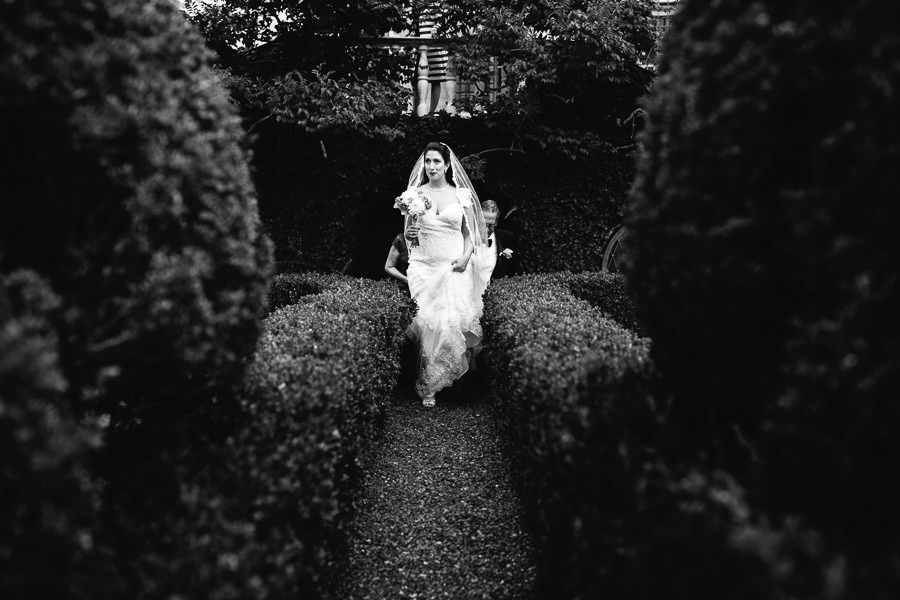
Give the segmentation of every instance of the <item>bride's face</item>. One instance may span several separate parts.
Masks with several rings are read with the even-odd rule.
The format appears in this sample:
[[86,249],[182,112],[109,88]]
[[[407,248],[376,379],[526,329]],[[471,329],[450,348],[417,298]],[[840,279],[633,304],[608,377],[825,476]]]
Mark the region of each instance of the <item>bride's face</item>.
[[431,182],[438,182],[446,175],[447,165],[439,151],[433,150],[429,150],[424,157],[424,161],[425,171]]

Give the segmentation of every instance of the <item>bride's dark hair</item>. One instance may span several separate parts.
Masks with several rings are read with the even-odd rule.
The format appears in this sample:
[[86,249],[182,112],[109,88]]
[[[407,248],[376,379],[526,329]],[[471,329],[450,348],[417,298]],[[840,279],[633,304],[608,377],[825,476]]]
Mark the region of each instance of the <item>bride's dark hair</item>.
[[[426,146],[423,152],[423,156],[432,150],[440,153],[447,166],[446,177],[449,184],[457,187],[453,178],[453,174],[451,162],[451,155],[449,147],[440,142],[429,142]],[[419,185],[422,185],[428,182],[428,178],[423,164],[422,174]]]

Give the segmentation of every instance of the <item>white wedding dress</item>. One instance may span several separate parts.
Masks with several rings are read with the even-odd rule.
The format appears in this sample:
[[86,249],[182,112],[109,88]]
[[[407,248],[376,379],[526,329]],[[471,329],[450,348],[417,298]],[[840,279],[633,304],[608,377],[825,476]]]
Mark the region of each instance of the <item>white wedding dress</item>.
[[410,293],[419,308],[407,333],[419,348],[419,366],[416,389],[420,396],[425,397],[451,385],[465,373],[481,347],[482,329],[480,324],[483,308],[482,294],[486,285],[478,266],[481,252],[477,246],[464,272],[455,272],[450,263],[463,253],[464,241],[461,231],[462,222],[471,223],[473,218],[471,193],[466,188],[456,188],[457,203],[446,206],[439,215],[434,202],[429,210],[418,218],[419,234],[419,246],[410,248],[408,274]]

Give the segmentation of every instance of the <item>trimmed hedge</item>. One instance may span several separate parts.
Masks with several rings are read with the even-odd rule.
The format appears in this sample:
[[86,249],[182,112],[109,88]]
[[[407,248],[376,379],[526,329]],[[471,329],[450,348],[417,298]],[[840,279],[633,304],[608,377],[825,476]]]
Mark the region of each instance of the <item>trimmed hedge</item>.
[[642,332],[642,328],[637,320],[634,303],[626,281],[622,275],[603,272],[583,272],[565,276],[565,282],[574,297],[587,302],[593,306],[601,309],[610,318],[614,320],[620,325],[640,336]]
[[305,301],[308,296],[314,296],[320,294],[327,289],[339,286],[347,281],[347,276],[338,274],[326,273],[305,272],[303,273],[282,273],[273,277],[270,283],[267,308],[270,313],[280,308]]
[[[283,510],[294,512],[288,527],[305,544],[302,567],[316,581],[331,568],[339,557],[349,513],[352,476],[361,448],[376,437],[383,421],[384,412],[399,378],[405,333],[415,309],[411,300],[390,283],[337,278],[318,295],[307,297],[305,303],[284,307],[270,315],[254,361],[248,371],[248,393],[242,405],[249,416],[251,439],[241,440],[238,445],[246,455],[251,447],[264,454],[249,459],[248,467],[266,466],[265,477],[253,477],[257,501],[269,500],[277,510],[268,511],[273,527],[285,528]],[[298,493],[302,493],[303,504],[295,509]]]
[[597,387],[633,389],[633,380],[649,376],[648,341],[635,336],[611,320],[600,309],[574,297],[565,285],[565,273],[551,276],[521,276],[492,282],[485,296],[484,318],[486,362],[490,380],[500,400],[508,434],[515,472],[538,548],[539,585],[546,598],[602,597],[595,593],[604,568],[614,558],[605,545],[613,541],[615,528],[610,527],[609,520],[621,517],[621,495],[597,485],[603,478],[632,490],[634,476],[609,473],[622,467],[621,460],[606,461],[610,456],[604,447],[585,447],[592,439],[583,434],[609,408],[601,397],[583,396],[576,391],[589,369],[597,373]]
[[[790,555],[778,533],[763,529],[748,510],[741,487],[731,476],[680,463],[678,440],[672,438],[666,422],[666,407],[656,398],[656,376],[649,357],[649,343],[608,318],[606,311],[576,298],[572,291],[591,290],[595,298],[618,298],[622,283],[618,275],[561,273],[552,275],[522,276],[492,282],[485,297],[485,350],[490,379],[499,400],[520,490],[539,553],[539,590],[541,597],[555,599],[692,599],[703,597],[769,600],[778,588],[765,559],[775,563]],[[768,556],[761,552],[766,539],[772,542]]]
[[900,486],[892,484],[900,464],[900,275],[900,170],[900,122],[895,117],[900,86],[900,4],[865,0],[834,3],[725,0],[713,3],[687,0],[670,32],[657,83],[647,102],[648,124],[642,139],[643,150],[628,212],[627,269],[643,324],[654,341],[652,355],[674,400],[673,412],[693,450],[735,470],[754,502],[775,524],[801,522],[820,532],[821,564],[801,579],[802,594],[815,595],[828,561],[842,559],[846,597],[889,598],[899,590]]
[[[350,496],[361,449],[378,436],[386,407],[399,377],[401,352],[415,305],[391,283],[332,276],[320,282],[322,292],[306,296],[303,303],[283,306],[269,315],[252,361],[248,365],[246,382],[236,407],[229,411],[218,432],[211,435],[209,426],[178,449],[176,485],[167,505],[140,510],[140,497],[126,498],[129,510],[120,515],[124,532],[133,536],[124,546],[115,571],[120,597],[255,598],[326,598],[340,568],[351,507]],[[156,457],[148,453],[135,468],[152,470]],[[300,275],[312,282],[316,275]]]
[[4,3],[0,9],[0,88],[0,147],[5,158],[0,165],[6,203],[13,208],[0,222],[0,273],[29,268],[40,274],[60,298],[60,309],[49,317],[60,333],[60,367],[69,383],[67,394],[86,409],[112,413],[114,425],[154,419],[149,407],[175,406],[203,395],[210,384],[235,381],[240,372],[234,367],[254,348],[271,265],[271,246],[261,230],[240,120],[212,69],[210,51],[169,0],[87,0],[83,2],[52,0],[38,3]]

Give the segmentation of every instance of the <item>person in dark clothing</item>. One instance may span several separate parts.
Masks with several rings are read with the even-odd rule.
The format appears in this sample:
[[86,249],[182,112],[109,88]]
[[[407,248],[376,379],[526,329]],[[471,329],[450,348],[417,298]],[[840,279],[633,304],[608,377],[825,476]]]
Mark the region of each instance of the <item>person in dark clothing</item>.
[[385,263],[384,270],[388,275],[407,285],[408,281],[406,274],[409,261],[409,255],[406,241],[402,233],[396,235],[391,245],[388,256]]
[[492,264],[491,278],[501,278],[515,274],[516,268],[516,263],[513,257],[513,247],[515,243],[515,235],[511,231],[496,227],[500,217],[500,210],[498,204],[492,200],[486,200],[481,203],[488,234],[489,257],[484,268]]

